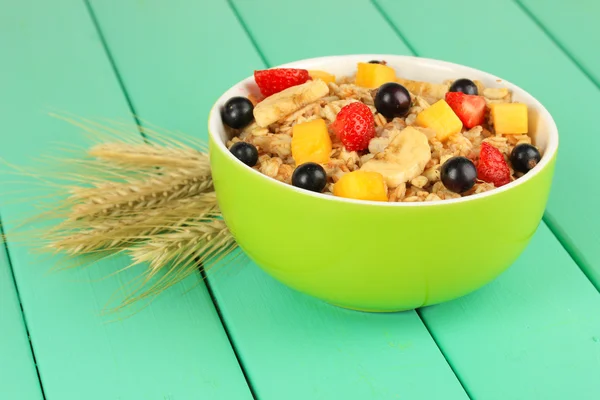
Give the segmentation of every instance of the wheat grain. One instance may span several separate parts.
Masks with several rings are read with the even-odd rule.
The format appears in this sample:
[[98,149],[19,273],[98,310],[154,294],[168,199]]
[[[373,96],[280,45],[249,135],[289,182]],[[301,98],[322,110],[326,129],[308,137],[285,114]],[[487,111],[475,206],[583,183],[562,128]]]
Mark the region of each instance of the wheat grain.
[[[145,279],[138,289],[125,299],[122,306],[126,306],[141,299],[153,296],[176,284],[196,272],[201,265],[206,269],[221,261],[238,247],[223,220],[204,220],[196,220],[191,225],[173,232],[156,236],[149,240],[131,248],[129,252],[133,260],[132,266],[145,263],[149,264]],[[163,273],[159,278],[158,273]]]
[[103,160],[110,161],[126,166],[131,165],[137,168],[146,166],[157,167],[192,168],[209,172],[208,155],[190,148],[181,148],[160,146],[144,144],[106,143],[92,147],[88,153],[89,155]]
[[71,190],[72,196],[68,201],[73,205],[73,212],[70,218],[78,218],[91,217],[101,213],[108,214],[115,212],[120,212],[124,209],[129,210],[138,210],[146,208],[156,208],[171,201],[195,196],[212,189],[212,180],[201,171],[182,169],[164,171],[163,175],[151,174],[145,180],[135,180],[123,183],[106,182],[98,184],[91,188],[76,187]]
[[117,250],[137,242],[150,239],[157,233],[169,231],[188,224],[192,220],[204,217],[219,216],[215,193],[211,192],[183,199],[174,200],[155,209],[139,209],[137,213],[125,215],[118,215],[100,216],[94,220],[67,219],[46,233],[45,237],[49,248],[66,252],[71,255],[83,254],[93,251],[111,249]]
[[157,128],[145,123],[143,128],[137,127],[146,137],[142,139],[129,123],[111,121],[106,124],[71,115],[52,115],[82,129],[95,146],[83,150],[66,144],[67,157],[52,155],[41,161],[62,162],[62,170],[48,165],[38,173],[9,166],[23,175],[33,176],[42,184],[59,190],[59,202],[52,208],[37,216],[36,222],[42,219],[52,220],[54,225],[35,231],[35,238],[43,240],[39,247],[57,253],[63,253],[72,267],[79,267],[116,254],[129,254],[133,263],[114,273],[119,273],[135,265],[147,264],[138,286],[122,301],[120,309],[141,299],[156,295],[196,272],[200,264],[206,269],[225,258],[236,249],[237,245],[220,214],[213,186],[206,144],[202,140]]

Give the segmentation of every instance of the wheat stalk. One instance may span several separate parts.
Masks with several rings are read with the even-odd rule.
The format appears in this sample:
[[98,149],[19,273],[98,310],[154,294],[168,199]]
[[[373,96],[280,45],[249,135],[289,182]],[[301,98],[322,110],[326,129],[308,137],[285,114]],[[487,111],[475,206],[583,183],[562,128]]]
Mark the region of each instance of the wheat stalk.
[[90,155],[99,159],[114,162],[124,166],[132,165],[138,168],[145,166],[158,167],[187,168],[204,168],[204,173],[209,174],[208,157],[206,154],[190,148],[167,147],[147,144],[107,143],[104,143],[91,148],[89,152]]
[[104,124],[73,116],[58,117],[81,128],[96,144],[81,155],[66,158],[46,157],[46,161],[60,161],[68,169],[59,173],[48,167],[38,174],[20,169],[21,174],[36,176],[40,182],[63,191],[60,202],[39,216],[49,219],[61,221],[40,234],[45,249],[64,254],[74,261],[86,258],[94,261],[117,254],[129,254],[133,261],[125,270],[135,265],[148,264],[139,286],[126,297],[119,308],[129,305],[138,300],[159,294],[197,271],[201,264],[206,269],[229,255],[237,246],[220,214],[211,176],[209,159],[204,142],[182,135],[146,127],[142,130],[151,144],[141,142],[139,135],[129,132],[129,124],[114,123]]
[[128,250],[134,262],[127,268],[140,264],[148,264],[149,268],[138,290],[134,291],[123,303],[121,308],[147,297],[155,296],[167,288],[180,282],[191,274],[196,273],[199,267],[208,270],[233,252],[238,247],[223,220],[215,219],[199,219],[195,221],[190,221],[190,225],[170,233],[157,236]]
[[72,195],[69,201],[74,202],[72,218],[79,218],[96,215],[100,213],[108,214],[125,210],[138,210],[150,208],[157,208],[172,201],[196,196],[212,188],[212,181],[209,174],[204,173],[201,169],[185,169],[179,168],[175,170],[167,170],[160,175],[150,173],[145,179],[119,183],[110,182],[98,184],[91,188],[76,187],[71,190]]
[[98,218],[93,221],[83,221],[76,219],[69,219],[63,222],[45,236],[49,248],[67,253],[71,255],[83,254],[100,250],[117,250],[140,241],[149,240],[159,233],[169,231],[185,225],[192,219],[202,217],[219,216],[215,193],[207,193],[193,197],[177,200],[156,209],[141,210],[136,214],[125,216],[113,216]]

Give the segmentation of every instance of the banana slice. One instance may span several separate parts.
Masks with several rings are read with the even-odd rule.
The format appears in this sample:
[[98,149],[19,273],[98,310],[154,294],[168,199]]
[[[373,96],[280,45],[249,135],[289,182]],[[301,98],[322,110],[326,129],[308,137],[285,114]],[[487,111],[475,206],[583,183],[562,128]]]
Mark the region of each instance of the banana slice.
[[393,139],[384,151],[381,157],[371,159],[362,165],[361,170],[377,172],[381,173],[384,177],[387,185],[391,188],[395,188],[404,183],[422,174],[426,165],[431,158],[431,154],[430,149],[426,135],[413,127],[407,127],[398,134]]
[[423,98],[429,103],[433,103],[445,97],[445,95],[448,90],[449,86],[444,84],[439,84],[420,81],[416,81],[399,78],[397,78],[397,82],[406,87],[407,90],[415,95],[419,96]]
[[310,80],[303,84],[291,87],[268,97],[256,105],[253,112],[257,124],[261,127],[265,127],[281,119],[307,105],[323,97],[329,93],[329,88],[327,84],[321,80]]

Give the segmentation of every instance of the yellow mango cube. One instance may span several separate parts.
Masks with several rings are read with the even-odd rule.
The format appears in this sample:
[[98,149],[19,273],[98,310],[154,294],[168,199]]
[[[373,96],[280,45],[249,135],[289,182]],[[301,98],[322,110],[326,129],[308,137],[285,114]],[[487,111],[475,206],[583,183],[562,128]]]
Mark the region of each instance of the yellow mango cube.
[[452,135],[461,131],[463,125],[461,121],[444,99],[441,99],[419,113],[416,118],[416,124],[422,127],[431,129],[435,131],[437,139],[441,141]]
[[336,196],[361,200],[382,201],[388,201],[387,192],[387,188],[382,174],[375,172],[357,170],[343,175],[334,185],[333,194]]
[[324,81],[326,83],[334,83],[336,79],[335,75],[319,70],[309,70],[308,72],[310,77],[314,80],[316,79],[320,79]]
[[291,145],[292,155],[297,166],[307,162],[328,163],[332,149],[332,142],[324,119],[316,119],[314,120],[294,125],[292,129],[292,140]]
[[496,133],[503,134],[524,134],[528,133],[528,114],[527,105],[522,103],[494,103],[490,105],[492,123]]
[[388,66],[381,64],[362,63],[358,63],[356,78],[356,85],[368,88],[377,88],[386,83],[391,82],[395,82],[396,78],[395,70]]

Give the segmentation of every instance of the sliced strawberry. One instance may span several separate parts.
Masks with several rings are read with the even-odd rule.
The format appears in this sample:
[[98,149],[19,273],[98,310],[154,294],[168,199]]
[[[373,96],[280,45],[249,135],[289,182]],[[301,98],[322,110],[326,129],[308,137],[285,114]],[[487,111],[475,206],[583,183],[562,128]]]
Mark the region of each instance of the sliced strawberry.
[[475,95],[468,95],[461,92],[447,92],[445,99],[448,104],[463,123],[465,127],[470,129],[475,126],[480,125],[484,122],[486,107],[486,103],[483,97]]
[[489,183],[493,183],[495,187],[499,187],[509,183],[511,176],[509,167],[502,153],[495,147],[484,141],[481,146],[480,157],[477,166],[477,178]]
[[370,108],[365,104],[361,102],[353,102],[343,107],[337,115],[335,121],[331,124],[331,128],[343,144],[348,151],[358,151],[367,149],[370,141],[376,135],[374,118]]
[[302,84],[308,81],[310,78],[308,71],[303,69],[285,68],[273,68],[275,69],[259,70],[254,71],[254,78],[263,96],[267,97],[290,87]]

